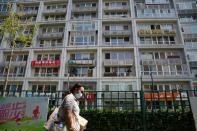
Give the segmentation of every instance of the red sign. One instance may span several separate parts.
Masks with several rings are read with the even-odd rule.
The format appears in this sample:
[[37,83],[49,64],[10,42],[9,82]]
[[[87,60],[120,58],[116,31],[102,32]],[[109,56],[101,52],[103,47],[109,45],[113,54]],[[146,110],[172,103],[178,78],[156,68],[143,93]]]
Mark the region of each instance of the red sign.
[[[165,92],[162,92],[158,93],[147,93],[145,94],[146,100],[146,101],[157,100],[159,99],[160,101],[171,100],[169,101],[176,100],[176,98],[180,96],[180,93],[175,92],[173,93]],[[181,94],[182,96],[184,95],[182,94]]]
[[59,67],[60,65],[60,60],[46,60],[44,61],[32,61],[31,64],[33,67]]

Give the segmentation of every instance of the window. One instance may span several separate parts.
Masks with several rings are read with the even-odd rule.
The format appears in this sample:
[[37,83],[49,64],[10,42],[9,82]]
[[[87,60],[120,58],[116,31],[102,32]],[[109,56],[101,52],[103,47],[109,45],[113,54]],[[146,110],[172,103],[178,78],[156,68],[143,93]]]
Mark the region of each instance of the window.
[[155,59],[159,59],[159,53],[157,52],[155,52]]
[[140,37],[140,44],[145,44],[145,40],[144,37]]
[[163,75],[162,65],[157,65],[158,75]]
[[110,67],[105,67],[105,72],[110,72]]
[[155,28],[155,26],[153,25],[151,25],[151,29],[154,30]]
[[105,26],[105,30],[110,30],[110,26]]
[[124,25],[123,28],[124,30],[128,30],[128,25]]
[[129,42],[129,37],[124,37],[124,41],[127,42]]
[[110,53],[106,53],[105,55],[105,59],[110,59]]
[[109,6],[109,3],[105,3],[105,6]]

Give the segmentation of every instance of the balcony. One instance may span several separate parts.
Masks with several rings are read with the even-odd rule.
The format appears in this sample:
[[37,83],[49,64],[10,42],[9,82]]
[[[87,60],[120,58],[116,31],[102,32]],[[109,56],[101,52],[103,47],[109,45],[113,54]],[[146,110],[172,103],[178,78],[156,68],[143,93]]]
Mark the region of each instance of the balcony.
[[132,66],[134,62],[132,59],[127,59],[129,60],[104,60],[104,66]]
[[179,58],[175,58],[171,59],[165,59],[151,60],[141,60],[143,66],[144,65],[166,65],[175,64],[173,65],[178,64],[182,64],[183,63],[181,59]]
[[104,77],[127,77],[132,76],[132,73],[130,72],[104,72]]
[[145,29],[142,29],[138,30],[138,35],[142,37],[151,36],[176,36],[176,31],[174,30],[160,29],[153,29],[155,30],[148,29],[150,30]]
[[184,38],[191,39],[196,39],[197,38],[197,34],[183,34]]
[[[177,18],[176,14],[174,9],[169,9],[170,11],[170,13],[147,13],[146,12],[148,12],[150,9],[147,9],[147,11],[146,10],[146,8],[145,11],[144,10],[144,9],[137,9],[137,12],[136,17],[139,18]],[[142,12],[144,11],[144,12],[144,13],[140,13]]]
[[[11,66],[26,66],[27,62],[28,61],[11,61]],[[9,65],[9,62],[7,60],[5,63],[1,63],[4,65]]]
[[125,42],[119,43],[121,42],[117,43],[104,42],[103,45],[106,46],[130,46],[131,45],[130,42]]
[[192,8],[194,9],[177,9],[178,14],[185,14],[183,15],[190,14],[196,14],[197,12],[197,8]]
[[112,31],[104,30],[103,33],[104,36],[127,36],[131,34],[131,31],[127,30],[116,30]]
[[83,66],[81,65],[88,66],[95,66],[96,62],[95,60],[69,60],[68,63],[70,66]]
[[73,73],[69,73],[71,74],[68,76],[73,77],[93,77],[94,76],[92,72],[87,72],[89,73],[78,73],[80,74],[76,73],[77,74]]
[[130,18],[130,15],[128,14],[124,14],[126,15],[103,15],[103,18],[108,19],[126,19]]
[[96,42],[71,42],[70,41],[69,46],[95,46],[96,44]]
[[[25,75],[25,73],[9,73],[8,77],[24,77]],[[0,77],[7,77],[7,73],[0,73]]]
[[47,9],[45,8],[43,12],[45,14],[57,14],[66,13],[68,11],[66,10],[68,9],[64,8],[50,9]]
[[103,10],[109,10],[107,11],[111,10],[114,11],[112,10],[118,11],[116,10],[122,11],[129,10],[129,6],[127,5],[123,6],[105,6],[104,5]]
[[197,42],[187,43],[185,41],[185,45],[184,45],[186,49],[197,49]]
[[63,43],[47,43],[41,44],[42,43],[36,45],[37,48],[42,48],[55,47],[62,47],[63,45]]
[[38,11],[39,10],[29,10],[25,11],[19,11],[18,13],[24,14],[27,15],[37,15]]
[[34,73],[34,77],[58,77],[58,73]]
[[191,67],[196,68],[197,66],[197,61],[191,61],[193,62],[189,62],[190,66]]
[[95,15],[83,16],[79,16],[73,15],[72,14],[71,19],[76,20],[88,20],[95,19],[99,16]]
[[38,35],[39,38],[47,39],[48,37],[48,39],[55,38],[62,38],[64,34],[63,32],[56,32],[52,33],[39,33],[39,37]]
[[193,23],[193,24],[197,23],[197,19],[191,18],[180,18],[180,22],[183,23]]
[[185,70],[181,71],[141,71],[141,75],[145,77],[150,78],[151,76],[150,77],[151,72],[153,76],[153,79],[155,75],[157,79],[158,78],[189,78],[190,74],[189,71]]
[[76,13],[85,12],[96,12],[98,8],[96,7],[98,6],[94,7],[75,7],[77,6],[73,7],[72,12]]
[[66,20],[66,18],[64,17],[52,17],[50,18],[42,18],[42,22],[61,22]]

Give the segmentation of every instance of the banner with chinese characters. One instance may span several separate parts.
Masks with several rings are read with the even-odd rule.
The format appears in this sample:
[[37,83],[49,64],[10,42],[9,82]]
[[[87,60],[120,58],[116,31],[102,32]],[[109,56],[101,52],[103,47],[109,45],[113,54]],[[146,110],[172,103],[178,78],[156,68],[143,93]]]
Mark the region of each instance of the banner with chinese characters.
[[33,67],[59,67],[60,65],[60,60],[45,60],[43,61],[32,61],[31,64]]
[[44,130],[43,127],[45,121],[46,123],[48,110],[48,105],[49,101],[47,97],[32,97],[26,98],[6,97],[1,97],[0,100],[0,130],[8,130],[6,131],[15,130],[13,131],[17,130],[26,131],[26,130],[31,131],[42,131]]

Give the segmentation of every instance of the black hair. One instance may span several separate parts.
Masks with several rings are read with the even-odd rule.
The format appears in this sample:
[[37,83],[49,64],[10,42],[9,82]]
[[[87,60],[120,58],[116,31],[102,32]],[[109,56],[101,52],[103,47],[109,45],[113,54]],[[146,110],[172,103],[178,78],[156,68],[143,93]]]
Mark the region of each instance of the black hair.
[[82,84],[76,83],[70,90],[71,93],[73,93],[75,89],[79,89],[79,88],[84,86],[80,85]]

